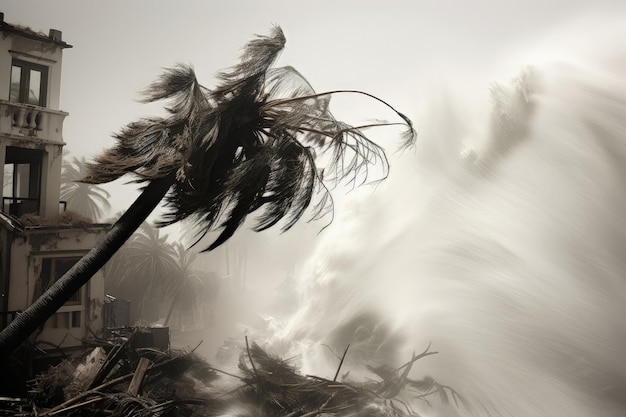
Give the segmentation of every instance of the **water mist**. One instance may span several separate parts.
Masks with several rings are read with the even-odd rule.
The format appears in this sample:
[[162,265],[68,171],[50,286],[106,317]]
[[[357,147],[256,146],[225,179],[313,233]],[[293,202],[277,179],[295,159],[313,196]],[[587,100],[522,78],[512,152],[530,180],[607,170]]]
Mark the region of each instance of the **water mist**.
[[555,54],[521,69],[512,81],[493,86],[489,102],[448,95],[414,118],[421,132],[416,151],[403,154],[393,166],[390,179],[375,190],[358,190],[339,208],[333,226],[323,233],[306,269],[298,278],[299,308],[271,340],[290,354],[299,354],[303,372],[332,377],[339,361],[330,351],[339,354],[351,344],[343,370],[350,377],[367,375],[366,365],[400,365],[428,346],[439,354],[418,360],[412,372],[415,377],[428,375],[460,392],[470,407],[446,407],[414,400],[412,405],[423,415],[449,416],[548,417],[618,417],[626,414],[626,221],[626,55],[621,47],[605,42],[592,44],[591,52],[557,59]]

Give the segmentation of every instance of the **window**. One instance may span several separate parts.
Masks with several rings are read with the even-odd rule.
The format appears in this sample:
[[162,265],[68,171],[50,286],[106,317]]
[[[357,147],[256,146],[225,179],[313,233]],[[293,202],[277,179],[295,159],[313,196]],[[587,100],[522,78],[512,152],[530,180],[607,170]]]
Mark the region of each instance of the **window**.
[[51,317],[49,321],[50,327],[57,329],[80,328],[81,326],[81,319],[82,311],[76,310],[78,311],[62,312],[57,312]]
[[13,59],[11,71],[11,84],[9,101],[29,104],[46,107],[46,99],[48,75],[48,67],[17,59]]
[[27,213],[39,213],[41,181],[41,169],[44,152],[36,149],[29,149],[7,146],[4,168],[3,199],[2,210],[19,217]]
[[[55,282],[59,279],[77,263],[80,257],[70,257],[66,258],[44,258],[42,262],[42,272],[41,277],[43,289],[45,290],[51,286]],[[64,305],[81,305],[81,290],[78,290]],[[76,318],[72,317],[74,323]],[[78,316],[78,321],[80,324],[80,320]]]

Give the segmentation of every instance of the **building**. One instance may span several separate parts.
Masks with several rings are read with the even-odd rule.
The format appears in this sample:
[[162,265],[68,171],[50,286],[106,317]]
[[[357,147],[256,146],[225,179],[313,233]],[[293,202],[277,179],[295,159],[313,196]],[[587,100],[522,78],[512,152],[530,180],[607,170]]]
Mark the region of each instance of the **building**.
[[[51,29],[48,35],[4,22],[4,15],[0,12],[0,159],[3,163],[0,216],[0,327],[4,328],[16,314],[28,307],[50,284],[60,277],[104,235],[109,225],[95,224],[65,212],[64,204],[60,200],[63,141],[63,122],[69,114],[59,109],[62,61],[63,50],[73,47],[63,41],[61,31]],[[81,290],[58,311],[31,340],[42,349],[67,349],[81,345],[81,341],[87,337],[103,335],[102,307],[104,300],[104,279],[100,270]]]

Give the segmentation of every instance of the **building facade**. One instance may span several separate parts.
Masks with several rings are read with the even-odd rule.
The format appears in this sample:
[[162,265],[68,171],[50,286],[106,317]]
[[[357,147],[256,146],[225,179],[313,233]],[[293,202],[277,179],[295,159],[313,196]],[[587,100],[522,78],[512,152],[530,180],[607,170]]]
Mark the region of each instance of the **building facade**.
[[[104,235],[109,225],[96,224],[66,212],[60,197],[63,145],[63,122],[69,114],[59,109],[63,50],[73,47],[63,41],[61,31],[51,29],[48,35],[5,22],[4,15],[0,12],[0,160],[3,164],[0,215],[0,327],[5,327],[19,312],[24,310],[56,280],[60,277]],[[90,282],[69,300],[30,340],[42,349],[63,349],[79,346],[85,338],[103,335],[102,305],[104,300],[103,272],[99,271]]]

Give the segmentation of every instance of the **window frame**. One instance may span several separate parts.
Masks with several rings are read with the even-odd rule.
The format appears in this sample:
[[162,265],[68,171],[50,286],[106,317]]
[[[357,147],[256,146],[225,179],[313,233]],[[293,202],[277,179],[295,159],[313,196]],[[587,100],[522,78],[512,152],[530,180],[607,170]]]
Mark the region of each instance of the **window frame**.
[[[12,182],[7,184],[12,188],[2,195],[2,204],[1,211],[16,215],[18,217],[27,212],[40,213],[42,193],[42,178],[43,162],[45,155],[45,151],[38,149],[32,149],[15,146],[7,146],[5,153],[5,162],[3,168],[6,173],[7,167],[11,172],[10,177]],[[18,176],[16,170],[19,165],[29,165],[27,192],[24,196],[18,188]],[[29,210],[21,212],[19,206],[11,206],[11,204],[17,204],[28,201],[36,203],[36,211]]]
[[[35,63],[16,58],[13,58],[11,65],[11,74],[10,87],[12,86],[13,82],[12,76],[13,72],[13,67],[20,67],[20,79],[17,100],[12,99],[11,94],[11,87],[9,90],[9,101],[38,106],[43,107],[47,107],[47,98],[49,67],[45,65]],[[41,77],[39,89],[39,97],[38,104],[29,103],[30,89],[30,75],[32,69],[41,73]]]
[[[44,292],[59,279],[64,275],[55,276],[58,267],[56,262],[63,261],[67,262],[73,260],[75,260],[67,270],[73,267],[81,258],[80,256],[64,256],[62,257],[43,257],[41,263],[41,280],[42,288]],[[84,287],[83,285],[68,301],[64,303],[64,306],[82,306],[84,297],[83,291]],[[49,263],[47,268],[45,263]]]

